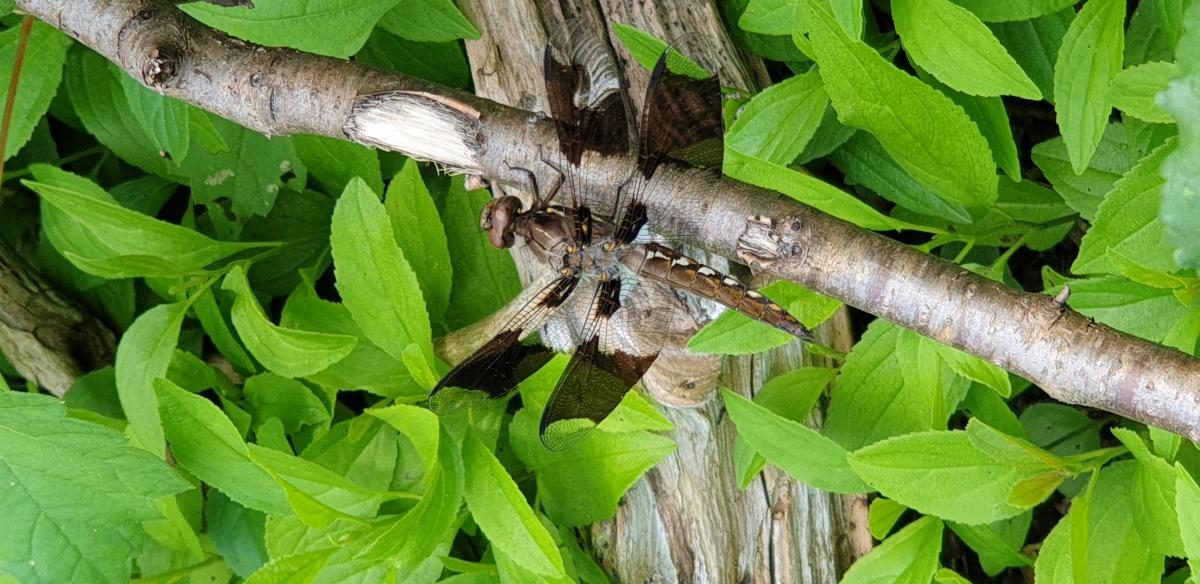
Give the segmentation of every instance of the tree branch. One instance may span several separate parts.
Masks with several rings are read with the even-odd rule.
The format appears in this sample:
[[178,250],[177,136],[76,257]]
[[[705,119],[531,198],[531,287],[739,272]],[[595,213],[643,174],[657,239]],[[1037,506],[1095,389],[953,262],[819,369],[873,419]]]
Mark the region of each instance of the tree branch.
[[[748,261],[769,274],[793,281],[995,363],[1025,377],[1061,401],[1103,409],[1200,440],[1200,359],[1099,325],[1042,295],[1022,293],[968,272],[959,267],[767,191],[695,169],[663,167],[658,177],[660,191],[685,204],[651,206],[650,224],[665,235],[689,237],[708,251]],[[509,169],[509,164],[537,169],[537,146],[553,143],[553,125],[542,117],[419,80],[289,50],[264,48],[233,39],[196,23],[165,0],[86,2],[75,0],[16,0],[17,7],[42,19],[110,58],[146,85],[267,134],[315,133],[394,150],[501,183],[518,184],[523,178]],[[625,177],[630,160],[618,158],[599,161],[597,174],[582,178],[598,209],[612,208],[616,185]]]

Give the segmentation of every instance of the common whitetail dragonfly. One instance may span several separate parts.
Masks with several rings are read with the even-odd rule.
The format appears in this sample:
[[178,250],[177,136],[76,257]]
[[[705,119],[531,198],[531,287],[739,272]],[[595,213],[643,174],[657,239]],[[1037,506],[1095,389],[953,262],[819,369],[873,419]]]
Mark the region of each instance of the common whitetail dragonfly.
[[[534,341],[539,331],[542,342],[573,355],[547,403],[540,425],[541,442],[550,450],[564,450],[605,419],[648,370],[662,349],[662,332],[671,326],[672,310],[652,306],[651,297],[674,294],[674,289],[712,300],[809,341],[810,332],[779,305],[727,275],[645,237],[648,199],[656,194],[651,181],[660,165],[684,163],[717,169],[721,163],[723,131],[720,83],[694,56],[702,50],[677,44],[664,51],[654,67],[645,97],[640,136],[629,112],[622,75],[607,46],[580,21],[568,21],[552,35],[544,54],[545,84],[558,138],[557,156],[540,160],[558,173],[558,182],[542,194],[532,171],[525,169],[535,200],[527,210],[517,196],[503,195],[488,202],[480,219],[492,245],[504,249],[521,240],[548,269],[522,296],[527,299],[497,334],[440,380],[431,392],[430,405],[441,414],[481,399],[503,397],[553,357],[553,350]],[[628,179],[620,187],[611,221],[593,215],[585,192],[578,186],[596,157],[624,156],[636,145],[637,157]],[[631,335],[650,341],[633,342]]]

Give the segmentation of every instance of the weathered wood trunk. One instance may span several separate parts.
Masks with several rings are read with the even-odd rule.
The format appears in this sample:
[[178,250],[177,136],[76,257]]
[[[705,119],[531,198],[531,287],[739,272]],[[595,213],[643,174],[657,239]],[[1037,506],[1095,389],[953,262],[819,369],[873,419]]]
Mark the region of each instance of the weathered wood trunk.
[[[661,411],[676,425],[671,435],[680,447],[631,488],[614,519],[592,526],[592,545],[597,559],[618,582],[835,582],[854,558],[868,551],[872,543],[866,529],[866,508],[863,498],[834,496],[801,484],[769,466],[745,492],[737,488],[733,463],[734,428],[714,394],[715,384],[704,384],[704,392],[679,393],[665,381],[670,372],[647,377],[648,391],[662,404]],[[584,18],[603,31],[611,21],[629,24],[668,40],[686,33],[699,34],[721,62],[722,84],[754,91],[768,81],[759,61],[740,58],[712,2],[643,2],[602,0],[597,4],[566,0],[541,4],[526,0],[499,1],[465,0],[462,7],[484,36],[467,44],[477,94],[527,109],[549,111],[542,82],[542,52],[548,33],[566,17]],[[797,342],[767,354],[727,360],[719,383],[749,397],[770,377],[807,363]],[[608,30],[609,37],[625,67],[634,107],[638,108],[649,77]],[[816,333],[824,343],[847,351],[852,341],[844,310]],[[680,368],[717,367],[716,359],[675,354],[671,356]],[[513,252],[526,282],[538,266],[518,248]],[[664,355],[652,371],[672,368]],[[714,267],[725,268],[720,258],[706,258]]]

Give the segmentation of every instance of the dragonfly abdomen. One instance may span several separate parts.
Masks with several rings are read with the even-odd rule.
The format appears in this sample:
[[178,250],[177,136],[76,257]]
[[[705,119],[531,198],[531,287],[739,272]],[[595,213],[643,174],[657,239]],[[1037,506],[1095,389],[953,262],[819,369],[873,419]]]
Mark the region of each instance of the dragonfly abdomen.
[[779,305],[760,293],[747,287],[739,281],[697,261],[681,254],[672,249],[656,243],[646,243],[626,264],[640,275],[660,281],[677,288],[717,302],[801,338],[811,340],[811,332]]

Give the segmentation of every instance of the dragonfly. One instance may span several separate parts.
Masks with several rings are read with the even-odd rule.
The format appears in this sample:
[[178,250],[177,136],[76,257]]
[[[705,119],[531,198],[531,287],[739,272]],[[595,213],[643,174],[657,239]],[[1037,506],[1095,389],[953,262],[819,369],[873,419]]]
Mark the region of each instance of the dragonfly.
[[[546,268],[516,301],[522,303],[498,332],[442,378],[431,391],[430,406],[441,415],[484,399],[504,397],[553,357],[555,350],[572,354],[548,401],[539,426],[542,443],[550,450],[561,451],[580,441],[609,415],[654,363],[674,326],[675,304],[655,299],[690,294],[716,302],[809,341],[810,331],[778,304],[733,278],[647,236],[648,204],[668,195],[656,188],[655,173],[666,165],[683,164],[719,172],[723,138],[721,86],[697,42],[677,41],[663,51],[653,69],[643,102],[640,129],[634,124],[621,72],[608,46],[581,21],[571,19],[550,36],[544,55],[545,85],[558,142],[551,155],[539,160],[554,170],[558,179],[542,192],[531,169],[513,168],[526,174],[534,200],[527,208],[518,196],[502,195],[489,201],[482,210],[480,225],[496,248],[526,245]],[[628,178],[620,185],[612,213],[593,213],[582,179],[596,161],[615,156],[632,160]]]

